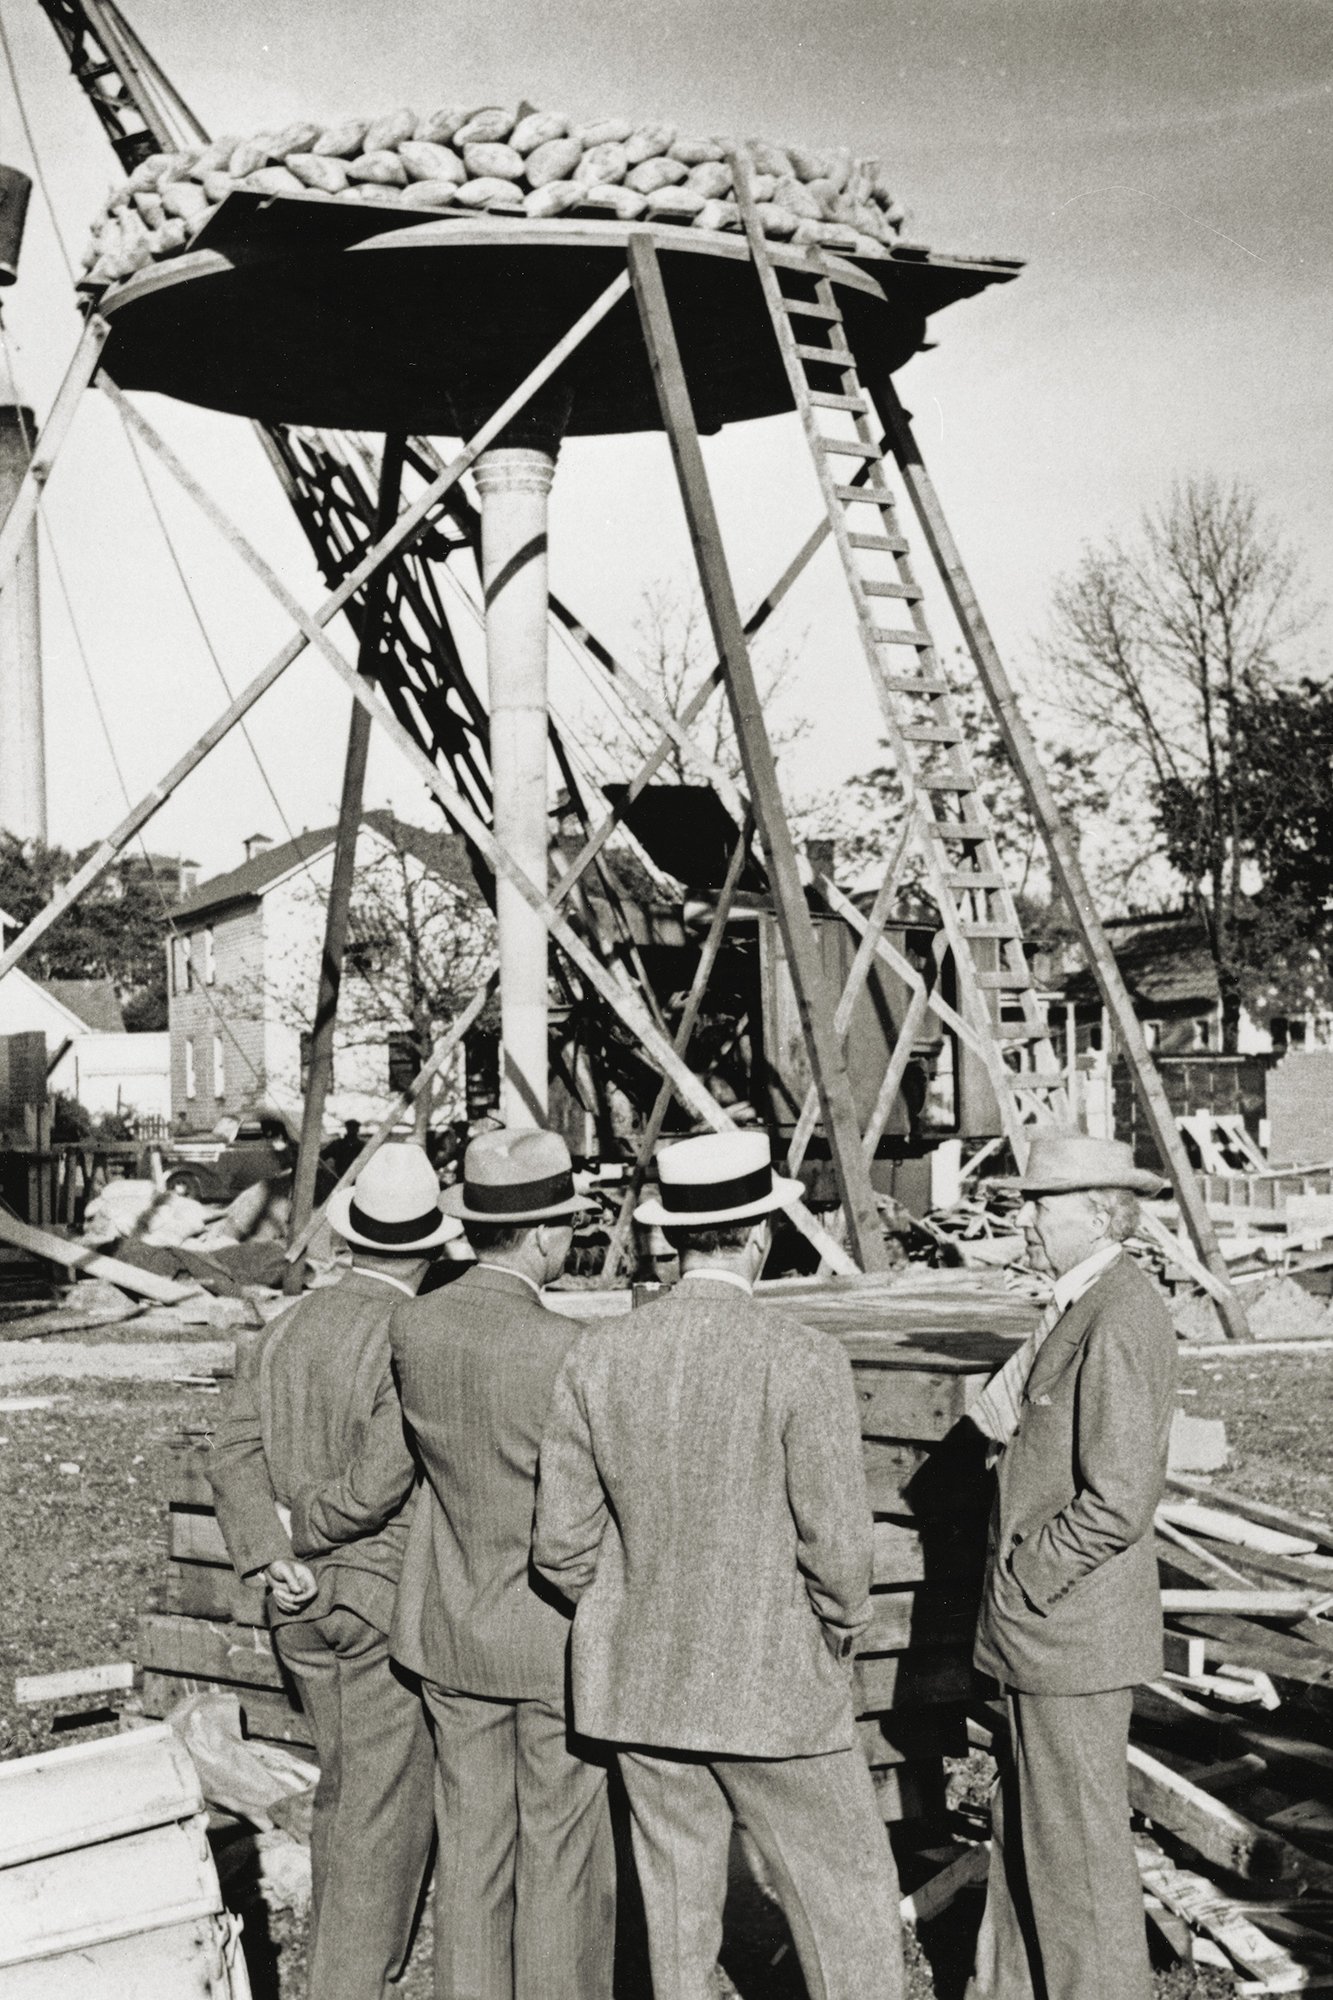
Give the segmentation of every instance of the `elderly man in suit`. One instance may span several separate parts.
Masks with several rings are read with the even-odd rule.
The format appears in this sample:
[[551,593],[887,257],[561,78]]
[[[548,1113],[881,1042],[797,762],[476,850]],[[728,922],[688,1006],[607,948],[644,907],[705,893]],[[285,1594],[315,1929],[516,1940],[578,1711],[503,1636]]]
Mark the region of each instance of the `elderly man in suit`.
[[1137,1194],[1161,1191],[1161,1180],[1136,1168],[1128,1145],[1076,1133],[1035,1136],[1024,1176],[1012,1184],[1027,1197],[1020,1219],[1034,1256],[1055,1274],[1054,1298],[1036,1336],[1007,1363],[970,1414],[1001,1451],[975,1663],[1002,1687],[1009,1726],[1001,1744],[988,1896],[969,2000],[1149,2000],[1152,1992],[1141,1888],[1129,1826],[1126,1750],[1134,1684],[1155,1678],[1164,1666],[1161,1607],[1151,1530],[1165,1478],[1176,1364],[1174,1332],[1157,1288],[1121,1247],[1137,1220]]
[[448,1289],[398,1307],[390,1331],[405,1412],[426,1476],[404,1559],[391,1640],[394,1656],[421,1677],[434,1731],[438,1838],[436,2000],[610,2000],[616,1878],[603,1762],[582,1757],[570,1739],[565,1700],[568,1613],[530,1568],[539,1442],[554,1380],[581,1326],[545,1307],[541,1289],[564,1269],[578,1209],[568,1150],[556,1134],[506,1129],[478,1136],[466,1151],[462,1182],[444,1200],[465,1225],[478,1263]]
[[851,1366],[838,1342],[758,1304],[752,1288],[769,1248],[771,1212],[800,1196],[800,1184],[773,1176],[766,1134],[739,1133],[684,1140],[658,1156],[660,1197],[637,1209],[636,1220],[661,1226],[683,1259],[683,1278],[667,1297],[585,1333],[557,1383],[542,1449],[534,1555],[539,1571],[576,1603],[572,1649],[573,1716],[580,1731],[615,1745],[631,1812],[632,1842],[646,1908],[654,2000],[708,2000],[719,1947],[733,1817],[742,1821],[768,1867],[787,1914],[810,1994],[818,2000],[898,2000],[901,1966],[896,1875],[866,1764],[854,1739],[851,1653],[870,1616],[871,1527]]
[[429,1735],[419,1694],[390,1660],[388,1634],[406,1541],[415,1471],[391,1371],[388,1325],[395,1306],[414,1294],[436,1249],[462,1232],[460,1223],[441,1214],[438,1179],[419,1147],[390,1144],[371,1159],[355,1184],[330,1200],[328,1218],[352,1249],[352,1267],[341,1279],[298,1300],[238,1351],[235,1383],[219,1424],[209,1465],[218,1518],[236,1571],[268,1584],[276,1651],[298,1684],[321,1764],[312,1829],[313,1893],[309,1989],[322,2000],[378,2000],[404,1965],[425,1879],[432,1838]]

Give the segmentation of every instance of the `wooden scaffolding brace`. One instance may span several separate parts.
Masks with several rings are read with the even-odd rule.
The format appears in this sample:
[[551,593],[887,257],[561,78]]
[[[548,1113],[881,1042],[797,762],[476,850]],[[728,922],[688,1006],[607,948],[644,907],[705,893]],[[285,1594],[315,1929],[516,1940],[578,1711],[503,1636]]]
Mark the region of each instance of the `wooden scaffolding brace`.
[[[639,314],[700,573],[719,661],[682,722],[667,717],[604,648],[592,648],[625,693],[662,725],[662,736],[629,791],[637,796],[673,742],[721,779],[688,730],[718,685],[728,694],[746,785],[719,787],[738,820],[759,830],[814,1080],[788,1154],[796,1166],[822,1116],[852,1247],[864,1270],[883,1263],[883,1241],[868,1168],[924,1016],[932,1011],[987,1067],[1011,1149],[1021,1166],[1032,1122],[1069,1113],[1028,970],[1020,930],[925,618],[882,466],[891,456],[905,483],[1090,957],[1199,1257],[1153,1227],[1218,1302],[1229,1333],[1243,1334],[1246,1325],[1153,1063],[1001,662],[982,618],[897,393],[887,380],[875,389],[888,436],[875,435],[827,265],[818,251],[806,252],[792,293],[790,257],[779,275],[756,217],[744,160],[735,161],[738,195],[754,262],[823,490],[826,514],[756,612],[742,621],[723,548],[652,232],[630,232],[627,267],[404,512],[397,512],[399,451],[387,451],[376,537],[323,605],[310,615],[141,415],[103,375],[106,393],[298,625],[297,632],[0,957],[1,977],[100,873],[303,649],[313,643],[349,688],[364,723],[354,723],[338,838],[340,855],[354,847],[360,804],[352,751],[371,720],[378,720],[487,865],[513,881],[582,978],[633,1035],[664,1078],[633,1179],[640,1184],[671,1093],[714,1130],[732,1122],[683,1060],[741,868],[735,857],[674,1044],[640,993],[594,954],[560,909],[623,815],[627,799],[597,828],[551,892],[525,877],[457,786],[444,777],[363,671],[375,655],[377,619],[366,620],[358,665],[346,660],[325,627],[427,525],[466,470],[631,288]],[[750,662],[748,639],[831,533],[841,557],[908,807],[902,836],[869,918],[823,876],[814,884],[826,905],[861,933],[856,959],[836,1009],[830,1005]],[[859,1131],[841,1043],[855,998],[877,957],[908,982],[912,995],[867,1132]],[[920,849],[958,973],[958,1010],[883,935],[910,846]],[[0,531],[0,581],[41,493],[83,387],[96,377],[108,328],[92,317],[38,444],[33,467]],[[803,1207],[793,1218],[832,1271],[856,1267]],[[461,1016],[403,1103],[423,1089],[464,1032]],[[984,937],[998,946],[999,969],[978,969],[971,944]],[[907,607],[908,628],[876,622],[884,599]],[[901,646],[914,655],[910,672],[891,671],[885,656]],[[311,1238],[311,1222],[302,1218],[290,1251],[294,1261]],[[321,989],[326,1008],[337,981],[326,960]],[[385,1122],[345,1180],[388,1135]],[[870,574],[884,555],[896,565],[892,578]],[[872,530],[856,529],[857,509],[878,517]],[[848,457],[856,469],[844,480],[831,467]],[[826,339],[796,338],[813,323]],[[828,427],[850,417],[853,436]],[[486,992],[464,1012],[475,1019]],[[623,1242],[628,1199],[616,1235]]]

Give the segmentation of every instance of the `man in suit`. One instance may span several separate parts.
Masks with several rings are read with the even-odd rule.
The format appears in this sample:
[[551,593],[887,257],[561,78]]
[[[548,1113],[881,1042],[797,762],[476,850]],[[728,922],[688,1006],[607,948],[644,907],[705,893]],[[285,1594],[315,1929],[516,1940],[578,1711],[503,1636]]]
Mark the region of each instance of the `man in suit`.
[[614,1743],[628,1797],[633,1845],[647,1916],[654,2000],[708,2000],[719,1947],[733,1817],[745,1824],[782,1898],[810,1993],[817,2000],[898,2000],[902,1982],[896,1875],[867,1767],[854,1738],[851,1653],[870,1616],[871,1524],[850,1362],[834,1339],[760,1306],[752,1288],[769,1248],[771,1212],[799,1197],[801,1184],[773,1176],[766,1134],[736,1133],[685,1140],[659,1154],[660,1197],[638,1208],[635,1219],[662,1227],[682,1257],[683,1278],[667,1297],[583,1334],[556,1386],[542,1449],[534,1556],[539,1571],[576,1603],[571,1655],[574,1716],[579,1732]]
[[1128,1145],[1075,1133],[1036,1136],[1018,1189],[1027,1197],[1020,1217],[1031,1251],[1056,1277],[1053,1303],[1034,1339],[1005,1366],[970,1414],[1002,1450],[974,1663],[1002,1686],[1009,1727],[1001,1743],[987,1903],[968,2000],[1152,2000],[1142,1895],[1129,1823],[1126,1751],[1134,1685],[1157,1677],[1163,1666],[1162,1617],[1151,1525],[1165,1479],[1176,1364],[1174,1331],[1157,1288],[1120,1246],[1136,1225],[1138,1193],[1160,1192],[1161,1180],[1136,1168]]
[[604,1763],[583,1758],[570,1740],[565,1701],[568,1613],[530,1568],[539,1441],[553,1383],[580,1326],[544,1307],[540,1290],[564,1270],[578,1209],[568,1150],[554,1133],[506,1130],[480,1135],[467,1149],[462,1184],[445,1192],[445,1204],[463,1220],[478,1263],[447,1289],[398,1308],[390,1329],[404,1410],[426,1474],[403,1565],[391,1641],[394,1657],[420,1676],[434,1731],[437,1840],[436,2000],[610,2000],[616,1884]]
[[312,1827],[313,1892],[309,1990],[321,2000],[379,2000],[405,1963],[424,1882],[432,1838],[429,1737],[419,1692],[391,1662],[387,1638],[406,1539],[415,1472],[391,1371],[388,1326],[394,1307],[413,1295],[435,1250],[462,1229],[440,1211],[438,1179],[419,1147],[390,1144],[369,1160],[357,1183],[329,1201],[328,1220],[352,1248],[352,1267],[337,1283],[306,1294],[238,1350],[235,1382],[216,1434],[209,1469],[219,1523],[237,1573],[267,1582],[277,1654],[298,1684],[321,1764]]

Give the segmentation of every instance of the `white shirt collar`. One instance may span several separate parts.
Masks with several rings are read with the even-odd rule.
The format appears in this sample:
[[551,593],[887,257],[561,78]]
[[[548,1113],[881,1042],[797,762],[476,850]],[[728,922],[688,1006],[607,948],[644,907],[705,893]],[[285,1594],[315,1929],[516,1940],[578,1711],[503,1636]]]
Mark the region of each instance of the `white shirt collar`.
[[722,1268],[693,1269],[685,1274],[681,1281],[683,1283],[695,1280],[707,1280],[730,1285],[752,1296],[753,1288],[749,1281],[736,1272]]
[[364,1278],[377,1280],[399,1290],[409,1297],[416,1297],[416,1288],[400,1278],[383,1271],[373,1270],[353,1265],[356,1274]]
[[475,1268],[489,1270],[517,1279],[529,1287],[540,1302],[542,1295],[541,1288],[525,1274],[509,1267],[478,1258]]
[[1099,1248],[1055,1281],[1052,1297],[1054,1303],[1062,1313],[1085,1294],[1121,1252],[1120,1243],[1108,1243]]

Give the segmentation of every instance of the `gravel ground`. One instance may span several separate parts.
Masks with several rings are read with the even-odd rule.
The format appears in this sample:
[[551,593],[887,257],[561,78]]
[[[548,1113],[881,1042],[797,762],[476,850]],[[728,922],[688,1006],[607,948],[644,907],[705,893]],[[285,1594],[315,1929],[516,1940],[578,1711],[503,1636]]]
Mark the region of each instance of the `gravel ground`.
[[[56,1733],[51,1708],[19,1709],[13,1701],[14,1676],[133,1657],[136,1619],[162,1584],[172,1438],[212,1420],[218,1406],[217,1392],[172,1381],[174,1376],[207,1374],[229,1346],[203,1328],[200,1337],[169,1342],[138,1337],[124,1327],[61,1341],[0,1341],[0,1532],[6,1552],[6,1613],[0,1638],[0,1756],[15,1756],[101,1732],[108,1724]],[[1185,1359],[1181,1408],[1226,1420],[1233,1458],[1218,1483],[1309,1513],[1333,1518],[1333,1481],[1327,1450],[1328,1411],[1333,1407],[1333,1354]],[[739,1867],[734,1870],[719,1995],[749,2000],[801,2000],[804,1992],[779,1912]],[[981,1899],[973,1893],[908,1945],[907,2000],[960,2000]],[[288,1913],[248,1917],[257,2000],[305,2000],[304,1922]],[[1176,1967],[1157,1974],[1155,2000],[1209,2000],[1235,1990],[1228,1977]],[[989,1764],[979,1753],[954,1770],[953,1792],[959,1805],[984,1800]],[[402,2000],[430,2000],[429,1914],[402,1992]],[[618,2000],[648,2000],[649,1986],[631,1938],[618,1984]],[[50,1407],[19,1407],[50,1397]]]

